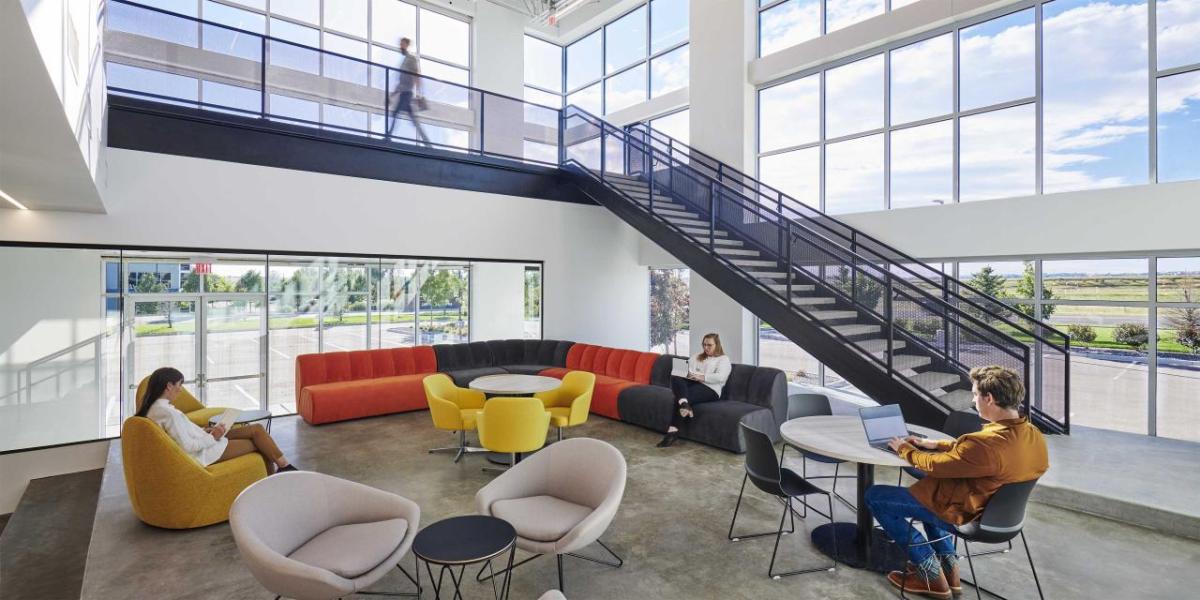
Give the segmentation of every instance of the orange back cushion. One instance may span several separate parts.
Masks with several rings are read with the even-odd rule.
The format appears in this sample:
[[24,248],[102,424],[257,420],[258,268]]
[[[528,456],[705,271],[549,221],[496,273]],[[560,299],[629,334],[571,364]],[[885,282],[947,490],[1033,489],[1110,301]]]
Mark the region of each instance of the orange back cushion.
[[627,351],[622,357],[618,370],[618,377],[631,381],[635,379],[636,367],[639,358],[642,353],[635,351]]
[[655,363],[660,354],[647,352],[645,353],[640,353],[636,363],[632,380],[642,384],[649,384],[652,370]]
[[592,362],[592,370],[594,373],[606,375],[608,374],[606,369],[609,356],[614,352],[614,349],[606,347],[598,347]]

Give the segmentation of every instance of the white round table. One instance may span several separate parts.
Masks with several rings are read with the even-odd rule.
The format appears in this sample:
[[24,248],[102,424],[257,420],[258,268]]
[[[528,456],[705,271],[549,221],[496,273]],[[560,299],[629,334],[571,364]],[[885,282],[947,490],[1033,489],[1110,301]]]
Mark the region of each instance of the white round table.
[[[813,542],[819,550],[854,568],[865,568],[883,572],[903,568],[904,554],[883,535],[875,532],[873,516],[865,500],[865,492],[874,482],[874,466],[907,467],[910,463],[889,451],[873,448],[868,443],[861,419],[855,415],[804,417],[787,421],[780,428],[781,436],[788,445],[810,452],[857,464],[857,523],[832,523],[815,528],[812,533]],[[921,434],[930,439],[951,439],[935,429],[908,424],[908,431]]]
[[[560,379],[545,376],[514,374],[499,374],[478,377],[469,382],[468,387],[491,396],[525,396],[558,388],[563,383]],[[494,464],[511,465],[511,456],[506,453],[489,452],[487,459]]]
[[514,396],[529,395],[540,392],[552,390],[561,386],[562,381],[558,378],[534,375],[507,374],[498,374],[479,377],[469,382],[468,387],[491,395],[509,395]]

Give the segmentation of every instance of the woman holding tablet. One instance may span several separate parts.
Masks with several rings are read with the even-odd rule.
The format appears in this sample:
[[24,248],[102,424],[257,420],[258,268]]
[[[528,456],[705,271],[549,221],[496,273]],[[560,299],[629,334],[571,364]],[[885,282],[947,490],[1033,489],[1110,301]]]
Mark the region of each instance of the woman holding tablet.
[[672,415],[672,421],[665,436],[656,446],[663,448],[669,447],[677,440],[679,426],[683,420],[694,416],[693,405],[719,400],[723,386],[731,371],[731,362],[724,353],[718,333],[709,333],[702,338],[702,351],[688,361],[688,371],[686,377],[672,376],[671,386],[678,405]]
[[201,428],[190,420],[171,403],[181,391],[184,378],[183,374],[174,368],[164,367],[151,373],[143,398],[139,398],[139,408],[135,416],[148,418],[156,423],[188,454],[203,466],[230,459],[254,452],[261,454],[268,465],[274,465],[276,472],[297,470],[288,461],[268,433],[259,425],[253,424],[226,431],[223,426]]

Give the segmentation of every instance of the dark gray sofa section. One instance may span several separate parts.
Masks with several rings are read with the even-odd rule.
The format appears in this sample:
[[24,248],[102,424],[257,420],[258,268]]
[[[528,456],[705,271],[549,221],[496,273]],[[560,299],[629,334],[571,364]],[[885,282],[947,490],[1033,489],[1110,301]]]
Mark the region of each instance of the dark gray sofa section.
[[509,339],[485,341],[457,344],[441,344],[433,346],[438,365],[438,370],[450,376],[458,386],[467,386],[471,380],[481,376],[507,373],[536,374],[548,368],[565,366],[567,352],[574,343],[566,341]]

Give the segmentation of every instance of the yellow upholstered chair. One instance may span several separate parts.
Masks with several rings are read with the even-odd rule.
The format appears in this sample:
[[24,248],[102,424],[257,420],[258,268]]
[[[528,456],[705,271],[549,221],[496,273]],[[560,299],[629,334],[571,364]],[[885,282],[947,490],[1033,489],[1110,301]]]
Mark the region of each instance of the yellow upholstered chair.
[[260,454],[254,453],[215,463],[205,468],[189,455],[155,423],[147,418],[134,416],[127,419],[122,426],[121,444],[123,468],[128,495],[135,515],[145,523],[162,528],[181,529],[200,527],[226,521],[233,501],[244,488],[267,476],[267,465]]
[[533,397],[495,397],[488,400],[482,411],[478,412],[475,423],[478,430],[481,445],[489,451],[510,454],[514,465],[519,459],[517,454],[536,451],[544,446],[551,417],[540,399]]
[[561,430],[565,427],[575,427],[587,421],[595,385],[595,374],[585,371],[571,371],[563,377],[561,386],[553,390],[535,394],[542,402],[551,415],[551,424],[557,428],[557,437],[560,442],[563,438]]
[[484,405],[486,397],[484,393],[476,390],[457,387],[449,376],[442,373],[437,373],[424,378],[423,385],[435,428],[459,433],[459,442],[458,446],[430,449],[429,453],[446,452],[456,452],[454,462],[458,462],[465,453],[486,451],[482,448],[468,447],[466,443],[466,431],[476,429],[476,414]]
[[[175,407],[186,415],[190,421],[202,427],[208,426],[211,417],[222,414],[228,409],[224,407],[207,407],[184,388],[172,402]],[[149,375],[140,381],[136,393],[135,402],[139,406],[148,384]]]

